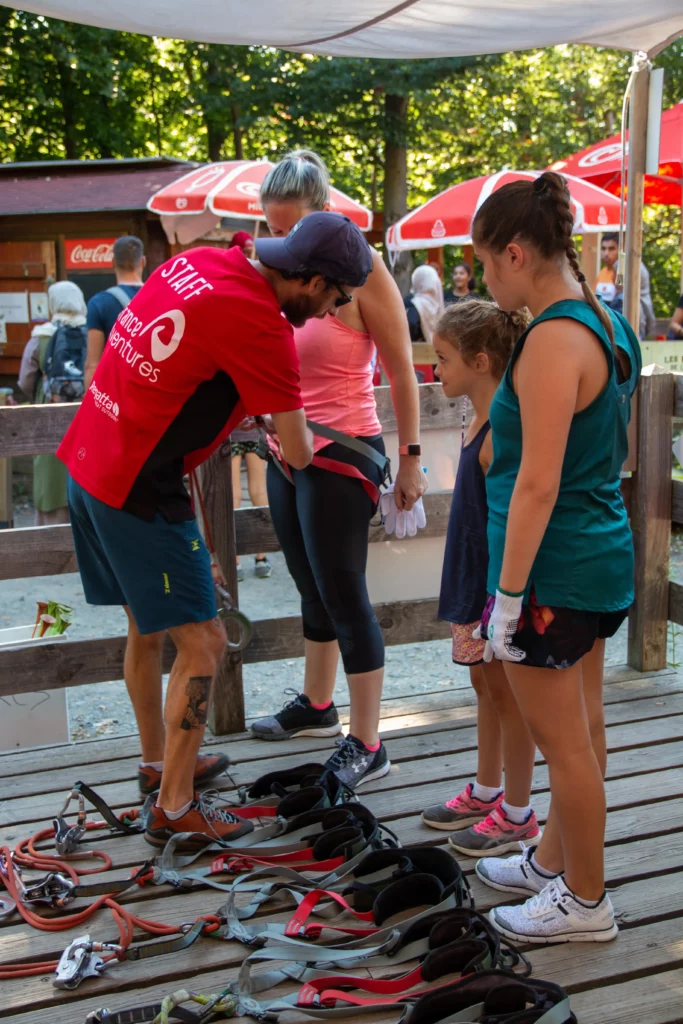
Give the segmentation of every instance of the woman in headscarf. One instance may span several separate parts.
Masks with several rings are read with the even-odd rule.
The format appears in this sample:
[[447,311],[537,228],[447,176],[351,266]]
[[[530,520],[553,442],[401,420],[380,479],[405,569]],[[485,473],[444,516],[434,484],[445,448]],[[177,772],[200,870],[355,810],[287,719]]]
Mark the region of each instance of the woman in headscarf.
[[[411,279],[411,294],[405,301],[411,341],[432,344],[435,327],[444,308],[443,288],[437,271],[431,265],[423,265],[416,268]],[[429,365],[419,365],[415,367],[419,382],[434,382],[433,366]]]
[[[24,351],[18,380],[19,386],[32,403],[41,404],[54,399],[48,396],[43,385],[46,358],[49,342],[60,326],[79,328],[83,336],[83,352],[84,358],[87,345],[86,318],[86,303],[81,288],[68,280],[53,283],[48,290],[48,304],[51,320],[36,324]],[[56,525],[69,522],[66,489],[67,470],[65,465],[53,455],[39,455],[34,457],[33,494],[36,526]]]

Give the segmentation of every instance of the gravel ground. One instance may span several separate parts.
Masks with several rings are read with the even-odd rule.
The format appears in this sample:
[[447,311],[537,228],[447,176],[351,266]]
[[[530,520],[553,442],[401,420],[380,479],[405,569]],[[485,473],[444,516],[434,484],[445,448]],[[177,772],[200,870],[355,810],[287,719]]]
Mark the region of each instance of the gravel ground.
[[[0,589],[0,627],[24,625],[34,620],[36,599],[53,599],[72,606],[75,620],[69,634],[74,640],[124,634],[126,630],[124,613],[119,609],[104,609],[87,606],[77,573],[57,576],[5,581]],[[450,645],[446,640],[387,648],[385,695],[391,697],[413,695],[449,687],[460,688],[468,686],[468,670],[450,663]],[[135,724],[123,681],[78,686],[67,691],[72,740],[79,740],[105,735],[125,735],[135,732]],[[245,580],[240,586],[240,604],[247,615],[260,618],[299,614],[298,595],[280,553],[270,555],[274,575],[264,580],[253,576],[253,559],[244,557]],[[282,692],[290,686],[300,691],[303,680],[303,659],[295,659],[246,665],[244,671],[246,713],[249,718],[271,713],[286,700]],[[625,663],[627,630],[625,625],[607,646],[607,664]],[[683,578],[683,537],[675,536],[672,540],[672,578]],[[32,509],[25,498],[15,506],[15,526],[32,525]],[[677,644],[673,631],[670,637],[670,660],[677,661],[683,648],[683,635]],[[346,692],[344,676],[339,669],[334,698],[341,701]]]

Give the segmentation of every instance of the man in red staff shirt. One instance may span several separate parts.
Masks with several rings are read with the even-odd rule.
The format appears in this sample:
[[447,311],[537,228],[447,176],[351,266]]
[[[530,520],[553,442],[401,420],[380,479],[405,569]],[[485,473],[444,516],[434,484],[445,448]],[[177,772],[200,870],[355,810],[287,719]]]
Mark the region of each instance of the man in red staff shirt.
[[[367,277],[372,267],[370,249],[356,225],[336,213],[313,213],[304,218],[285,239],[261,239],[256,248],[262,262],[248,260],[239,249],[198,248],[174,257],[156,271],[118,317],[85,398],[57,453],[70,469],[68,493],[76,552],[87,602],[97,605],[123,605],[130,621],[124,671],[141,738],[140,789],[146,795],[161,786],[147,826],[146,839],[160,847],[176,832],[203,834],[206,842],[235,839],[251,830],[251,824],[196,796],[194,786],[215,777],[228,763],[223,755],[199,756],[213,679],[226,644],[217,612],[209,555],[199,532],[182,475],[200,464],[246,415],[272,414],[286,462],[303,469],[312,458],[312,440],[306,426],[299,387],[298,363],[291,326],[334,312]],[[169,631],[178,652],[162,710],[161,657],[165,630]]]

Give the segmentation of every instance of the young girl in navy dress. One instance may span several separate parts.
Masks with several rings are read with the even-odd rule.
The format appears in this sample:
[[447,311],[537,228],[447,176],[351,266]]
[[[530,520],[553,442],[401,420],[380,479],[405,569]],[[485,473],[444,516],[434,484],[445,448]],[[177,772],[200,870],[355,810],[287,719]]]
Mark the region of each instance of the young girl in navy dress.
[[[488,564],[486,474],[493,457],[488,411],[515,344],[531,320],[525,313],[505,313],[492,302],[462,302],[448,307],[438,322],[434,342],[438,365],[436,372],[449,398],[467,396],[475,412],[466,435],[463,423],[462,445],[449,522],[438,616],[452,624],[454,663],[469,666],[471,682],[477,696],[478,764],[476,779],[445,804],[428,807],[421,817],[431,827],[455,831],[448,841],[457,851],[476,857],[523,849],[539,839],[538,823],[529,803],[535,746],[521,716],[501,662],[483,663],[485,642],[471,636],[480,621],[487,597],[486,585]],[[501,781],[505,764],[505,791]]]

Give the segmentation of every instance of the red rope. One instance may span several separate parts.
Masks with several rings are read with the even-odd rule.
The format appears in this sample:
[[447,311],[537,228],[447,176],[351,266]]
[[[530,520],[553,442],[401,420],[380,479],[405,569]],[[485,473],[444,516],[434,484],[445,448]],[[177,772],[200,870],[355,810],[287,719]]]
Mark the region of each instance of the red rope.
[[[36,850],[36,844],[55,837],[55,829],[43,829],[19,843],[14,854],[8,846],[0,846],[0,862],[2,866],[0,881],[16,904],[16,908],[25,922],[32,927],[45,932],[59,932],[82,926],[104,907],[108,908],[116,924],[122,953],[133,943],[135,927],[153,936],[169,936],[182,934],[182,926],[170,925],[140,917],[130,912],[111,895],[102,895],[81,911],[48,917],[42,917],[21,900],[22,884],[17,867],[46,872],[59,872],[66,875],[78,886],[81,876],[97,874],[112,869],[112,859],[101,851],[72,854],[68,860]],[[28,963],[0,964],[0,981],[52,973],[56,970],[59,961],[52,960]],[[94,858],[102,862],[99,866],[77,870],[73,865],[74,861],[81,861]],[[196,919],[207,921],[206,931],[215,931],[220,925],[220,920],[213,914]],[[107,828],[107,822],[86,822],[87,831]],[[136,809],[122,814],[120,818],[135,819],[140,812]],[[107,963],[121,958],[121,952],[102,957]],[[142,876],[137,881],[141,885],[151,877],[151,870],[149,876]],[[123,881],[122,890],[128,887]]]

